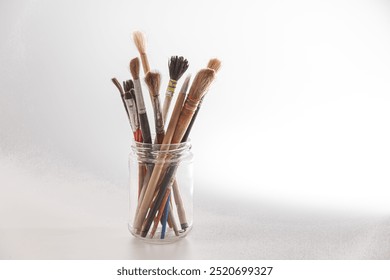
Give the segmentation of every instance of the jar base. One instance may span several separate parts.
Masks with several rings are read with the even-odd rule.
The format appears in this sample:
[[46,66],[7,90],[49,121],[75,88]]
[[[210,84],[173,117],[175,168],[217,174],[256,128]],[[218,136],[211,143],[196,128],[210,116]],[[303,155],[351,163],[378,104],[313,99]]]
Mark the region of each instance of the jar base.
[[182,239],[188,235],[192,228],[192,226],[188,227],[185,231],[181,230],[180,231],[179,235],[177,236],[172,229],[169,229],[166,234],[164,239],[160,239],[161,231],[157,230],[153,238],[147,237],[143,237],[138,234],[136,234],[130,224],[128,224],[128,228],[130,233],[136,238],[143,241],[143,242],[151,244],[162,244],[160,245],[174,243]]

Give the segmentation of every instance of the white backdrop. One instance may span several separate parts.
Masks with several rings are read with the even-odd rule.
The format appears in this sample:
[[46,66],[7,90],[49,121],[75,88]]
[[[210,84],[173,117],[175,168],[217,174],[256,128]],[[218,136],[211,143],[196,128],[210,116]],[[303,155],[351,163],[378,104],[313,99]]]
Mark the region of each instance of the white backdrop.
[[[304,212],[317,211],[339,214],[388,216],[390,211],[388,200],[390,157],[390,96],[390,5],[388,1],[187,1],[22,1],[1,1],[0,8],[0,175],[2,218],[7,221],[3,226],[23,227],[25,223],[49,225],[58,221],[56,217],[45,216],[39,221],[28,216],[35,207],[42,207],[42,213],[64,206],[64,222],[81,214],[68,209],[82,209],[92,217],[94,213],[111,221],[115,215],[121,222],[126,216],[126,206],[120,194],[125,193],[127,180],[127,158],[131,134],[119,96],[110,79],[115,76],[122,80],[129,78],[128,61],[138,54],[131,40],[131,31],[142,30],[147,36],[149,57],[152,68],[162,71],[165,89],[168,78],[167,60],[172,55],[183,55],[191,62],[188,72],[193,73],[206,65],[209,58],[216,57],[222,60],[223,66],[205,101],[192,134],[196,173],[196,191],[212,204],[233,199],[244,204],[265,202],[279,209],[299,209]],[[88,206],[89,200],[94,201],[94,207]],[[36,201],[27,207],[32,198]]]

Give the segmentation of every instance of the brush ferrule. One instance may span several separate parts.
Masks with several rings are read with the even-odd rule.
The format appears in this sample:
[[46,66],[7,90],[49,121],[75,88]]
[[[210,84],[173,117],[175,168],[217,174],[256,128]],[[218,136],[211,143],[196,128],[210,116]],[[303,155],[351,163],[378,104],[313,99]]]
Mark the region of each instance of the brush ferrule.
[[143,97],[142,95],[142,91],[141,84],[139,79],[135,79],[137,80],[134,80],[134,87],[136,99],[137,106],[138,112],[138,114],[141,114],[146,113],[146,110]]

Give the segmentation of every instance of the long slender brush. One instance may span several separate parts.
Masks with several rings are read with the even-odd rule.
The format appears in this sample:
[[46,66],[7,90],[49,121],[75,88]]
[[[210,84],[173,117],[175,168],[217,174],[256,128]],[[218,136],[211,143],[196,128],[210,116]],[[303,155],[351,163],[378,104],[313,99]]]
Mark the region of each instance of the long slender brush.
[[[134,124],[132,126],[133,130],[134,136],[135,141],[140,142],[142,142],[142,135],[140,127],[137,107],[136,103],[135,98],[134,84],[132,80],[128,80],[124,82],[123,81],[125,92],[125,102],[127,106],[130,116],[130,122]],[[142,189],[142,185],[143,185],[142,181],[144,174],[144,169],[143,165],[139,163],[138,166],[138,174],[139,178],[138,189],[138,197],[140,196]]]
[[202,98],[206,93],[209,87],[215,78],[215,70],[207,68],[199,71],[195,77],[191,87],[185,103],[183,106],[171,143],[180,143],[189,125],[199,103]]
[[161,144],[164,138],[165,133],[164,130],[164,122],[161,110],[160,100],[159,97],[160,83],[161,77],[159,73],[157,72],[148,72],[145,77],[145,83],[147,84],[149,91],[153,107],[155,122],[155,128],[157,140],[157,144]]
[[[205,94],[200,101],[188,127],[181,141],[183,142],[187,141],[187,140],[192,129],[194,123],[200,110]],[[215,58],[211,59],[210,59],[208,63],[207,68],[212,69],[217,73],[220,69],[221,65],[221,61],[219,59]]]
[[177,83],[182,76],[188,68],[189,66],[188,60],[181,56],[180,57],[176,56],[172,56],[169,61],[168,63],[170,79],[166,90],[166,95],[164,100],[163,109],[163,117],[164,121],[166,121],[171,101],[175,91]]
[[147,74],[150,70],[150,66],[148,60],[148,58],[146,52],[146,40],[145,36],[142,32],[138,31],[134,31],[136,32],[133,32],[133,39],[136,46],[140,54],[141,59],[144,72],[144,74]]
[[130,70],[132,77],[133,75],[135,94],[136,100],[139,118],[142,135],[144,143],[152,143],[150,128],[149,124],[142,91],[139,75],[139,68],[140,68],[138,56],[130,61]]
[[133,87],[130,91],[131,97],[132,95],[132,100],[134,101],[135,109],[135,116],[134,116],[136,120],[136,128],[137,128],[136,132],[136,136],[135,141],[142,143],[143,142],[142,133],[140,126],[139,118],[138,113],[138,108],[135,95],[135,91]]
[[[161,158],[155,165],[150,179],[148,184],[145,188],[145,192],[142,201],[138,205],[134,221],[134,230],[141,230],[141,227],[147,213],[150,204],[153,198],[153,195],[156,189],[158,181],[165,163],[163,162],[165,158]],[[164,152],[169,149],[169,145],[173,136],[175,129],[182,107],[189,84],[190,78],[188,77],[183,84],[183,85],[176,101],[175,107],[166,132],[160,151]]]

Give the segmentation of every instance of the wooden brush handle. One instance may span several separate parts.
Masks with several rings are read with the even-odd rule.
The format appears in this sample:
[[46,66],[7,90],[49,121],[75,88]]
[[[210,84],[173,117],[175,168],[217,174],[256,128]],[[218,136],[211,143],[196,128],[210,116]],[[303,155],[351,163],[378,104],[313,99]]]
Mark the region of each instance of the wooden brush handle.
[[165,122],[167,119],[167,117],[168,113],[172,98],[172,96],[169,96],[167,95],[164,100],[163,109],[163,118]]
[[147,55],[146,53],[142,53],[141,55],[140,53],[143,68],[144,70],[144,74],[146,75],[150,70],[150,66],[148,60]]
[[176,206],[179,219],[181,227],[184,231],[187,227],[188,229],[188,224],[186,216],[186,214],[183,202],[181,196],[180,189],[176,181],[177,180],[175,180],[172,187],[173,191],[174,198]]
[[142,133],[143,142],[146,143],[152,143],[150,128],[147,115],[146,112],[145,113],[139,114],[140,125]]
[[[142,199],[139,204],[137,209],[133,227],[134,227],[135,230],[140,230],[145,217],[148,211],[150,203],[152,202],[154,192],[157,186],[158,180],[162,172],[164,165],[163,161],[159,163],[155,164],[151,177],[146,187],[144,185],[143,189],[144,193]],[[141,195],[142,197],[142,192]]]
[[164,132],[162,133],[158,133],[156,136],[156,143],[158,144],[162,144],[165,134]]
[[170,204],[170,210],[168,214],[168,222],[169,220],[171,224],[176,236],[179,236],[179,232],[176,222],[174,218],[173,211],[173,207],[171,202]]
[[135,78],[134,82],[134,86],[136,101],[139,119],[140,126],[142,133],[143,142],[145,143],[149,143],[151,144],[152,142],[149,124],[148,120],[145,106],[144,101],[142,94],[142,90],[140,80]]
[[193,125],[196,119],[202,104],[203,100],[203,97],[200,101],[194,114],[182,139],[181,142],[186,142],[188,140],[190,132],[191,132]]
[[164,123],[163,116],[161,110],[159,97],[158,95],[152,97],[152,102],[154,113],[155,121],[155,125],[156,135],[162,135],[161,143],[163,139],[165,134],[164,129]]
[[162,113],[164,122],[168,121],[167,120],[167,116],[170,106],[173,95],[176,88],[177,82],[176,80],[170,79],[167,87],[165,99],[164,100],[163,109]]
[[196,110],[198,105],[199,101],[195,100],[192,100],[192,99],[188,97],[183,107],[178,121],[176,127],[171,143],[180,143],[187,129]]
[[167,173],[169,173],[169,175],[164,177],[158,189],[160,189],[159,190],[158,194],[154,203],[155,203],[151,210],[150,211],[146,220],[147,221],[145,227],[142,228],[141,236],[145,237],[150,228],[150,227],[157,212],[160,208],[165,206],[166,205],[161,205],[163,198],[170,187],[169,187],[172,183],[172,178],[176,169],[172,168],[168,168]]

